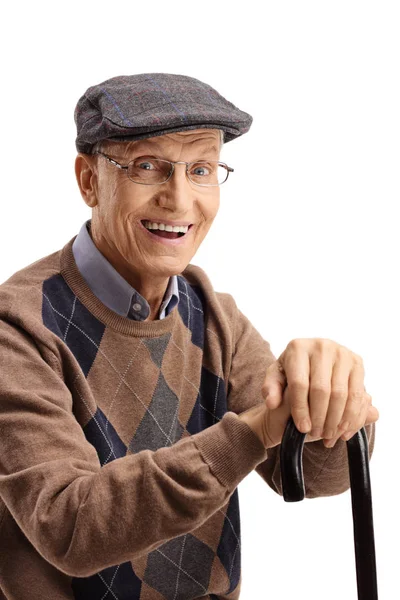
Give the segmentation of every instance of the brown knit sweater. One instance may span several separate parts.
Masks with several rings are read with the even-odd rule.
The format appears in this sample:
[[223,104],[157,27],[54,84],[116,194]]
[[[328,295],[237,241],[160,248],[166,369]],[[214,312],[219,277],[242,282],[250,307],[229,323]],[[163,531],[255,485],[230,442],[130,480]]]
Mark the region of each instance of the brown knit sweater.
[[[231,294],[215,292],[204,270],[191,264],[178,277],[180,302],[165,319],[141,322],[122,317],[103,304],[92,292],[76,266],[72,251],[73,238],[60,250],[20,270],[0,286],[0,599],[15,600],[128,600],[239,599],[241,579],[241,557],[238,485],[254,468],[272,490],[281,495],[279,445],[267,452],[251,429],[236,416],[262,400],[261,389],[267,367],[275,360],[270,347],[238,308]],[[338,494],[350,488],[346,444],[340,439],[333,449],[326,449],[321,441],[304,444],[303,467],[307,499]],[[366,426],[371,457],[376,427]]]

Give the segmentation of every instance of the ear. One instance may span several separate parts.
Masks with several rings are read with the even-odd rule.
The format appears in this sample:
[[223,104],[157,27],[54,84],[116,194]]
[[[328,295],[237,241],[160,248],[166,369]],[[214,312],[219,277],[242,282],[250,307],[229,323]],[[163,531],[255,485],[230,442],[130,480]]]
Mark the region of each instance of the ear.
[[96,206],[98,202],[96,190],[96,185],[95,185],[97,176],[94,165],[94,160],[92,156],[87,154],[79,153],[78,154],[75,160],[75,173],[78,185],[82,196],[86,204],[90,207]]

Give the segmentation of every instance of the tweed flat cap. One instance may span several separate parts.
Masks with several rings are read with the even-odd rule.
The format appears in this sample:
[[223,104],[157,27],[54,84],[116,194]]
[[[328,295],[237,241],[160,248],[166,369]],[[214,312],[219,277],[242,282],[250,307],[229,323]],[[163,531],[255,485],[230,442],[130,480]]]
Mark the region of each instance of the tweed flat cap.
[[228,142],[240,136],[248,131],[253,119],[249,114],[240,110],[209,85],[195,78],[178,74],[156,73],[114,77],[89,88],[79,100],[75,109],[74,117],[77,128],[76,147],[78,152],[90,154],[95,143],[104,139],[119,141],[128,141],[163,135],[167,133],[200,128],[222,129],[225,133],[224,140]]

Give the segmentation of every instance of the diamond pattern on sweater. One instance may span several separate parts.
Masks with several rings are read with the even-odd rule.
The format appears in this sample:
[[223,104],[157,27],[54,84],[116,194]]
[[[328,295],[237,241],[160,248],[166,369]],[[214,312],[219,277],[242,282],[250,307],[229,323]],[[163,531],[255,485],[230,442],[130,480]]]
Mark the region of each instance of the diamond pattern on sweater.
[[129,600],[135,598],[140,598],[142,583],[133,570],[130,562],[126,562],[116,566],[112,566],[104,569],[100,572],[88,577],[82,578],[74,577],[71,582],[71,586],[73,591],[75,600],[100,600],[104,598],[123,600]]
[[229,577],[230,583],[229,594],[233,591],[239,582],[241,567],[241,552],[240,539],[241,535],[240,524],[239,501],[238,489],[236,488],[230,499],[219,544],[217,551],[217,555],[220,559]]
[[152,358],[155,364],[161,369],[164,354],[169,342],[171,336],[170,332],[162,336],[155,338],[147,338],[143,339],[144,344],[146,345],[150,352]]
[[98,454],[101,465],[102,466],[116,459],[126,455],[126,447],[118,435],[112,424],[108,420],[100,408],[98,407],[95,414],[83,429],[87,440],[95,447]]
[[173,539],[164,544],[149,554],[146,570],[144,576],[144,581],[161,593],[168,600],[191,600],[207,593],[207,589],[214,557],[214,553],[209,547],[196,537],[189,533]]
[[[142,581],[168,600],[186,600],[199,597],[207,593],[216,553],[230,581],[230,591],[234,589],[240,575],[240,527],[238,511],[238,493],[236,489],[229,501],[218,548],[211,547],[196,536],[194,532],[172,539],[148,554],[144,573],[138,578],[131,563],[124,563],[105,569],[88,578],[72,578],[75,599],[109,597],[126,600],[140,597]],[[148,405],[140,421],[134,425],[134,433],[127,447],[111,422],[99,406],[83,428],[86,438],[96,449],[102,466],[130,452],[135,453],[148,449],[153,451],[166,446],[170,446],[181,439],[185,433],[195,434],[217,423],[227,411],[226,389],[224,380],[202,365],[197,395],[187,423],[183,425],[179,420],[180,402],[187,402],[186,396],[180,397],[169,387],[162,370],[163,360],[170,341],[186,353],[182,341],[177,345],[172,332],[153,338],[141,338],[140,342],[147,348],[149,359],[159,370],[157,382]],[[77,359],[86,378],[98,353],[105,326],[87,311],[60,276],[44,281],[43,319],[46,325],[64,341]],[[183,277],[178,276],[178,285],[181,297],[177,309],[184,324],[191,334],[188,341],[204,352],[205,319],[205,303],[201,289],[191,284]],[[133,411],[132,424],[136,423]],[[176,382],[171,380],[171,384],[176,388]],[[132,391],[137,389],[132,381]]]
[[[204,296],[200,288],[194,285],[189,285],[185,278],[181,276],[178,276],[178,287],[180,296],[180,300],[177,307],[183,322],[191,332],[191,342],[203,350],[204,340],[204,324],[205,302]],[[201,313],[202,317],[198,318]]]
[[[99,345],[106,326],[98,320],[79,300],[74,294],[61,275],[55,275],[43,282],[42,292],[44,297],[42,305],[42,317],[44,325],[65,342],[76,358],[86,378],[95,359]],[[89,343],[82,343],[84,338]]]
[[201,377],[200,390],[190,418],[186,426],[187,431],[193,435],[215,424],[223,417],[227,410],[226,394],[224,380],[214,375],[203,366],[201,372]]
[[178,420],[177,416],[179,405],[178,398],[168,386],[162,373],[160,372],[157,384],[150,404],[129,445],[129,450],[134,453],[147,449],[154,451],[160,448],[171,445],[180,440],[184,429]]

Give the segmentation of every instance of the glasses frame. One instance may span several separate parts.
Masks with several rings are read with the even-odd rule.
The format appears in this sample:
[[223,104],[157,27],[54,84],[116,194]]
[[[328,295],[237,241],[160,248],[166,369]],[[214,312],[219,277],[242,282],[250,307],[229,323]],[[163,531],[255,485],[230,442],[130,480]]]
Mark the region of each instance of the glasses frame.
[[[141,183],[134,181],[130,178],[128,173],[129,165],[137,159],[134,159],[126,165],[122,165],[110,157],[99,151],[97,151],[93,154],[98,154],[104,157],[112,164],[122,170],[125,170],[130,181],[139,185],[160,185],[167,182],[172,176],[174,172],[176,164],[186,164],[186,175],[191,183],[198,186],[207,187],[218,187],[227,181],[230,172],[234,172],[234,169],[230,167],[225,163],[220,161],[212,161],[217,163],[225,168],[227,173],[225,180],[223,182],[215,184],[201,184],[193,181],[190,177],[188,170],[191,165],[201,162],[208,162],[205,160],[197,160],[189,163],[184,161],[175,161],[175,162],[164,159],[152,159],[164,162],[169,163],[171,167],[170,173],[168,177],[165,181],[158,183]],[[145,157],[152,158],[144,154],[143,158]]]

